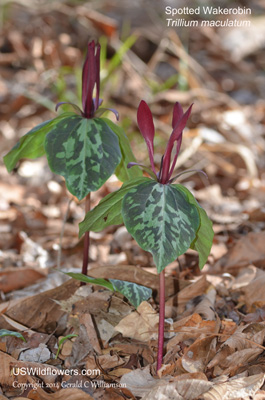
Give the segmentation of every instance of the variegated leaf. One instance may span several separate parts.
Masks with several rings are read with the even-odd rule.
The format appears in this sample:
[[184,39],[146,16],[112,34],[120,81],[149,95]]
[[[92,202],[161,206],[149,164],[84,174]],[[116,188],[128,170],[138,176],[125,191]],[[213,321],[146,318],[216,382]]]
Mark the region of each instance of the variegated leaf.
[[128,299],[132,305],[136,308],[140,305],[141,302],[147,300],[151,297],[152,293],[151,289],[141,285],[136,284],[131,282],[113,279],[106,280],[101,278],[93,278],[80,273],[66,273],[68,276],[86,283],[90,283],[96,285],[102,286],[112,291],[116,291],[120,293]]
[[136,161],[131,148],[129,140],[124,131],[121,127],[106,118],[102,118],[103,121],[107,123],[110,128],[117,136],[119,140],[120,149],[121,149],[122,158],[120,163],[115,170],[115,174],[121,182],[125,182],[129,180],[139,178],[143,176],[141,169],[137,166],[128,169],[127,167],[128,163]]
[[15,145],[4,157],[4,162],[9,173],[14,169],[16,165],[19,160],[25,158],[34,159],[42,156],[45,154],[44,143],[46,135],[50,132],[59,121],[67,117],[75,115],[74,113],[64,113],[57,117],[52,120],[46,121],[36,126],[26,134],[20,138],[20,139]]
[[150,180],[131,189],[124,197],[122,207],[122,213],[125,225],[128,231],[143,249],[152,253],[158,272],[161,272],[169,263],[173,261],[180,255],[187,251],[195,237],[200,224],[199,214],[196,207],[189,203],[187,195],[172,185],[164,185],[154,181]]
[[196,234],[196,238],[194,240],[191,244],[190,247],[198,252],[199,256],[199,266],[201,270],[206,262],[210,253],[212,245],[214,234],[212,227],[212,222],[208,217],[204,209],[201,207],[192,194],[187,188],[179,184],[175,185],[171,185],[181,190],[187,195],[190,203],[195,205],[199,214],[200,218],[200,226]]
[[98,232],[107,227],[111,225],[123,224],[123,219],[121,213],[122,205],[122,201],[125,194],[132,188],[142,182],[148,180],[148,178],[142,177],[143,178],[134,179],[124,183],[122,187],[118,190],[109,194],[102,199],[97,206],[86,214],[85,218],[79,225],[79,234],[80,238],[86,231],[91,231]]
[[142,301],[145,301],[149,299],[152,295],[152,291],[151,289],[141,285],[135,283],[113,279],[108,280],[112,283],[115,290],[123,294],[130,302],[136,308],[140,305]]
[[53,131],[46,136],[45,145],[45,149],[50,167],[52,171],[65,177],[67,189],[80,200],[84,198],[89,192],[98,190],[106,180],[111,176],[121,159],[121,155],[118,138],[104,121],[98,118],[88,119],[76,115],[73,117],[66,118],[57,124]]

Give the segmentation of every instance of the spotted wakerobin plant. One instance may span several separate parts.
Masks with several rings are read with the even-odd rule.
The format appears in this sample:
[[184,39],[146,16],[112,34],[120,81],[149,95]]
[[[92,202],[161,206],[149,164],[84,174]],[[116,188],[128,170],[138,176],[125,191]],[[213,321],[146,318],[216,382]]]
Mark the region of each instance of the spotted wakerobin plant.
[[[172,130],[158,173],[155,168],[154,157],[154,137],[155,131],[152,114],[147,104],[142,100],[138,109],[137,118],[140,131],[147,145],[150,160],[151,168],[132,162],[128,164],[128,169],[136,165],[141,167],[150,174],[150,178],[146,177],[138,178],[124,183],[120,190],[105,197],[91,212],[87,214],[85,219],[80,225],[80,234],[89,229],[97,231],[111,224],[118,224],[123,221],[128,231],[143,249],[152,253],[160,278],[160,300],[157,370],[161,368],[163,357],[165,307],[165,279],[164,270],[167,265],[190,248],[197,250],[199,254],[199,267],[203,267],[208,257],[211,248],[213,237],[212,225],[205,212],[200,206],[186,187],[174,183],[180,174],[172,177],[180,149],[183,132],[190,114],[192,106],[184,113],[180,104],[176,103],[173,111]],[[174,157],[171,156],[175,149]]]
[[[128,139],[122,129],[106,118],[100,118],[103,112],[107,110],[113,111],[118,119],[118,113],[112,109],[98,108],[102,103],[100,96],[100,46],[93,41],[88,44],[87,53],[83,67],[82,76],[82,110],[75,104],[63,102],[57,104],[56,109],[64,104],[70,104],[76,112],[66,112],[53,119],[40,124],[24,135],[8,154],[3,159],[9,172],[13,170],[20,159],[25,158],[33,159],[46,154],[50,169],[54,172],[63,176],[69,191],[80,200],[86,198],[86,212],[90,210],[90,192],[98,190],[111,175],[115,172],[119,179],[124,182],[128,179],[142,175],[141,171],[137,171],[136,175],[128,174],[127,164],[133,156]],[[87,271],[89,242],[89,232],[86,232],[84,246],[83,267],[82,272],[86,275]]]

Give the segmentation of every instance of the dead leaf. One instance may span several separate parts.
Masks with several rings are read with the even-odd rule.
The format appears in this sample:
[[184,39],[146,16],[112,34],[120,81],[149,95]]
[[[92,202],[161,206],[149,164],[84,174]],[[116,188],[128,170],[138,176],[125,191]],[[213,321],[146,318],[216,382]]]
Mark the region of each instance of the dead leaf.
[[257,263],[264,262],[265,258],[265,248],[264,244],[265,240],[265,231],[261,232],[251,232],[239,239],[235,244],[228,252],[228,253],[217,262],[217,265],[219,265],[227,271],[231,272],[236,271],[236,268],[246,266]]
[[174,332],[176,332],[175,336],[167,342],[167,352],[176,347],[179,343],[188,339],[196,339],[203,335],[203,336],[218,333],[221,328],[223,333],[226,340],[227,335],[229,335],[233,333],[237,327],[235,323],[231,321],[222,321],[221,327],[220,326],[218,321],[207,321],[203,320],[199,314],[194,314],[178,321],[174,322],[173,326]]
[[192,373],[199,372],[204,372],[207,364],[216,352],[216,335],[208,337],[202,339],[198,339],[190,346],[186,349],[185,353],[181,359],[182,365],[184,369],[188,372]]
[[66,400],[64,399],[71,400],[94,400],[94,398],[89,395],[82,390],[80,390],[76,388],[63,389],[51,394],[49,394],[39,388],[36,389],[38,390],[34,391],[33,390],[29,393],[28,398],[32,400]]
[[265,281],[265,272],[257,268],[256,271],[255,277],[245,286],[241,288],[240,292],[243,293],[243,301],[245,302],[248,311],[252,311],[252,307],[253,303],[258,302],[259,302],[260,305],[264,304],[265,306],[265,293],[264,289]]
[[100,355],[96,358],[93,356],[87,356],[86,361],[86,369],[88,369],[92,370],[97,368],[100,366],[103,370],[107,371],[108,369],[112,369],[125,363],[125,360],[118,356],[119,355],[102,354],[104,355]]
[[144,301],[139,306],[136,311],[127,316],[121,320],[119,324],[115,328],[115,330],[121,332],[124,337],[129,337],[138,340],[146,342],[153,338],[157,338],[157,332],[159,316],[156,312],[148,302]]
[[73,344],[72,351],[72,355],[65,360],[65,365],[69,368],[72,366],[78,366],[84,359],[88,354],[93,354],[94,350],[91,342],[87,334],[87,331],[84,325],[81,324],[80,327],[78,335]]
[[32,284],[36,282],[37,280],[42,279],[47,275],[43,270],[38,270],[30,268],[13,268],[15,269],[10,269],[0,272],[0,290],[7,293],[13,290],[17,290],[23,288]]
[[258,308],[254,313],[250,313],[245,316],[243,320],[247,323],[260,322],[265,320],[265,311],[264,307],[262,308]]
[[249,396],[253,397],[258,390],[259,390],[262,385],[264,381],[264,374],[254,375],[247,377],[235,379],[231,379],[227,382],[214,385],[208,392],[203,395],[203,400],[233,400],[238,398],[243,399],[241,398],[246,398]]
[[137,369],[126,374],[121,377],[120,383],[125,385],[127,389],[131,391],[134,396],[138,396],[140,397],[150,392],[151,389],[156,385],[157,381],[150,373],[150,366],[149,366],[142,369]]
[[101,349],[97,334],[97,333],[95,329],[94,323],[90,314],[89,313],[85,313],[80,316],[80,323],[86,328],[87,336],[94,350],[99,354],[101,354]]
[[20,353],[19,360],[23,361],[32,362],[44,363],[50,359],[51,358],[51,354],[46,344],[42,343],[36,348],[33,348],[25,350]]
[[187,379],[171,383],[159,382],[149,393],[142,398],[142,400],[164,399],[185,400],[196,400],[211,387],[212,387],[212,383],[204,380],[194,379]]
[[[4,313],[9,317],[26,326],[41,332],[53,332],[56,328],[65,313],[61,309],[60,305],[55,302],[66,299],[77,290],[80,284],[77,280],[69,280],[62,285],[53,289],[25,299],[17,303]],[[0,324],[7,329],[10,329],[8,325],[2,316],[0,316]],[[65,330],[65,324],[61,329]]]
[[167,301],[166,302],[166,306],[172,306],[176,308],[176,311],[177,315],[181,315],[184,311],[187,302],[191,300],[197,296],[204,294],[208,287],[209,287],[210,283],[208,282],[207,281],[205,276],[202,276],[197,280],[186,287],[172,297]]
[[203,296],[201,301],[195,306],[194,313],[196,313],[202,316],[204,320],[215,320],[216,316],[215,315],[214,307],[216,296],[216,291],[213,287],[204,295]]
[[[223,374],[229,367],[229,371],[236,371],[238,367],[244,366],[244,370],[248,368],[248,360],[255,360],[256,357],[264,351],[263,344],[265,333],[265,322],[255,323],[244,326],[239,326],[235,332],[223,343],[208,365],[208,369],[215,367],[214,372],[216,376]],[[250,351],[243,351],[247,349]]]

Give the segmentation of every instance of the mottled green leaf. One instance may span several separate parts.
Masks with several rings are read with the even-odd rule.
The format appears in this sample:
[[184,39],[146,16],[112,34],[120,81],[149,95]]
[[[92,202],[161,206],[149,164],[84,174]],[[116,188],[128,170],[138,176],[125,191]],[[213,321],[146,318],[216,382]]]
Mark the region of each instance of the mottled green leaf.
[[139,305],[140,305],[142,301],[145,301],[149,299],[152,295],[152,289],[146,287],[141,285],[126,281],[124,281],[113,279],[109,279],[112,284],[113,284],[115,291],[117,291],[124,295],[136,309]]
[[136,179],[124,183],[122,187],[118,190],[114,192],[109,194],[102,199],[97,206],[86,214],[85,218],[79,225],[79,234],[80,238],[86,231],[92,231],[96,232],[100,231],[108,226],[113,225],[117,225],[123,223],[123,219],[121,214],[122,202],[124,195],[132,188],[142,182],[148,180],[148,178],[143,177]]
[[150,180],[133,188],[125,195],[122,205],[122,213],[125,225],[128,231],[143,249],[152,253],[158,272],[161,272],[169,263],[173,261],[180,255],[187,251],[196,236],[196,232],[200,224],[199,214],[196,207],[188,202],[188,196],[172,185],[164,185],[154,181]]
[[208,217],[205,211],[198,203],[190,191],[185,187],[179,184],[174,185],[179,189],[183,191],[188,197],[190,203],[196,206],[199,213],[200,219],[200,226],[196,234],[196,237],[192,243],[190,247],[198,252],[199,256],[199,266],[201,270],[206,262],[210,253],[212,245],[214,234],[212,227],[212,222]]
[[66,274],[74,279],[78,280],[82,282],[89,283],[96,285],[102,286],[110,290],[111,291],[115,291],[115,290],[112,284],[106,280],[101,278],[93,278],[85,275],[81,273],[66,273]]
[[44,142],[46,136],[54,127],[59,121],[71,115],[76,115],[73,113],[65,113],[52,120],[46,121],[40,124],[35,127],[22,137],[16,144],[4,157],[4,162],[8,171],[9,172],[13,170],[19,160],[25,158],[34,159],[45,155]]
[[0,337],[9,336],[18,337],[16,338],[22,339],[25,343],[26,341],[22,334],[18,332],[10,331],[5,329],[1,329],[0,332]]
[[122,156],[120,164],[116,167],[115,174],[121,182],[125,182],[131,179],[135,179],[144,175],[141,170],[137,165],[132,168],[128,169],[127,166],[129,162],[135,162],[136,160],[133,154],[128,137],[126,135],[123,129],[106,118],[102,118],[108,125],[111,129],[118,137]]
[[54,129],[46,136],[45,143],[45,149],[50,167],[52,171],[65,177],[67,189],[80,200],[84,198],[89,192],[98,190],[107,179],[111,176],[121,159],[121,154],[118,139],[116,135],[103,120],[98,118],[88,119],[75,115],[75,116],[67,118],[58,123]]
[[152,293],[151,289],[141,285],[135,283],[113,279],[106,280],[101,278],[92,278],[87,276],[80,273],[66,273],[66,275],[83,282],[90,283],[104,287],[111,291],[116,291],[120,293],[126,297],[136,309],[142,301],[147,300],[151,297]]

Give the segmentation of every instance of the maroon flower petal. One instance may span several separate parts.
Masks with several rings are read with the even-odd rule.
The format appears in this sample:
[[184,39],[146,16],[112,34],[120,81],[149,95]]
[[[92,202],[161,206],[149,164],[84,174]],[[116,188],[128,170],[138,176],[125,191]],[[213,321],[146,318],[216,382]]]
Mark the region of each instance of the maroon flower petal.
[[95,108],[93,100],[93,91],[96,83],[97,89],[97,93],[96,104],[98,107],[99,97],[99,56],[100,48],[97,44],[96,53],[95,55],[95,42],[93,41],[88,44],[88,49],[87,54],[83,68],[82,75],[82,102],[84,114],[85,118],[92,118],[94,114]]
[[139,129],[141,133],[144,138],[148,148],[149,157],[152,169],[155,174],[155,170],[154,161],[154,143],[153,145],[155,131],[152,114],[146,102],[142,100],[139,105],[137,113],[137,120]]
[[95,106],[95,110],[97,110],[100,104],[99,94],[100,90],[100,47],[99,43],[96,47],[95,61],[96,73],[96,93]]
[[[186,124],[191,112],[192,104],[179,120],[173,130],[168,142],[164,156],[163,163],[163,165],[161,177],[161,183],[164,183],[163,184],[167,183],[175,167],[177,159],[180,149],[182,138],[182,132],[186,125]],[[177,145],[176,154],[173,161],[172,165],[170,170],[171,155],[175,141],[178,141]]]
[[174,106],[173,112],[172,125],[173,130],[174,128],[178,122],[182,117],[184,113],[183,110],[183,109],[179,102],[176,102]]

